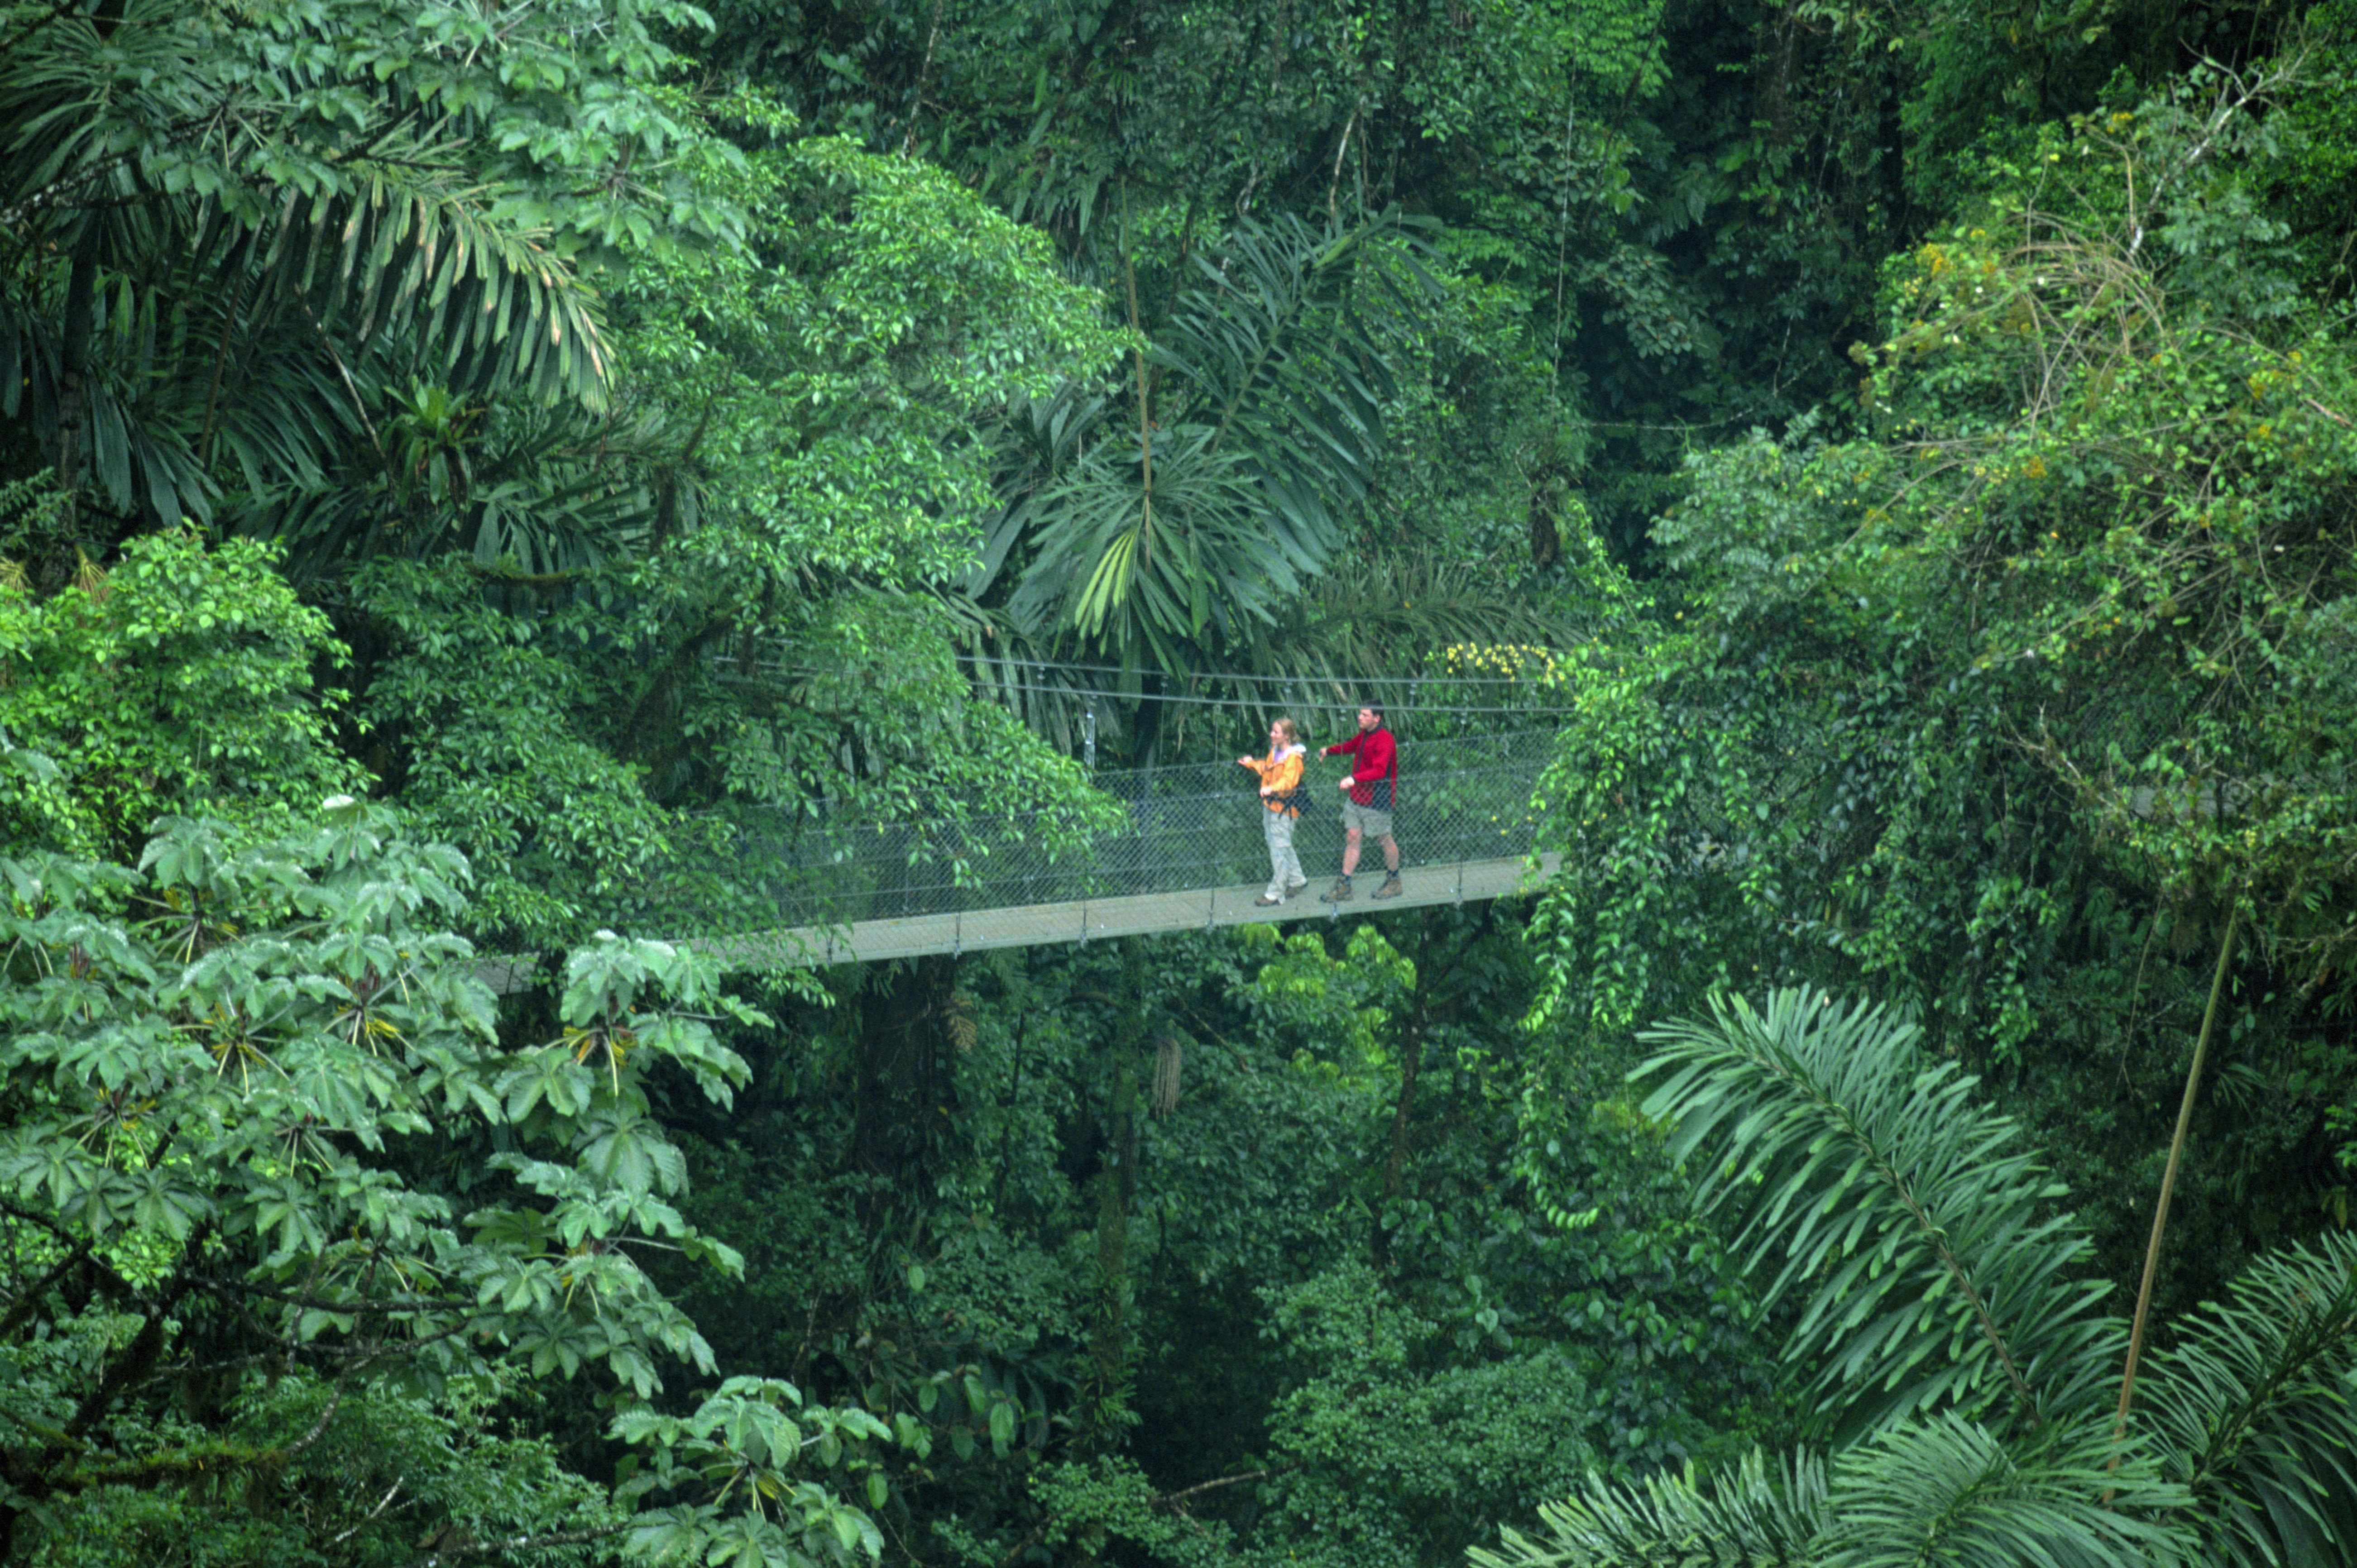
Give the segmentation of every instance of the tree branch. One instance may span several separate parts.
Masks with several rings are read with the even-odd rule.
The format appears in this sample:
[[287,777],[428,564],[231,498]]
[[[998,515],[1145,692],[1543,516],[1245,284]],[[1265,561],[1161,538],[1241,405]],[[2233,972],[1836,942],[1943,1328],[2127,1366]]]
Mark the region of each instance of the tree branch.
[[629,1520],[590,1529],[544,1533],[525,1533],[487,1541],[468,1541],[441,1546],[414,1563],[411,1568],[436,1568],[468,1558],[560,1545],[580,1544],[604,1539],[629,1528]]

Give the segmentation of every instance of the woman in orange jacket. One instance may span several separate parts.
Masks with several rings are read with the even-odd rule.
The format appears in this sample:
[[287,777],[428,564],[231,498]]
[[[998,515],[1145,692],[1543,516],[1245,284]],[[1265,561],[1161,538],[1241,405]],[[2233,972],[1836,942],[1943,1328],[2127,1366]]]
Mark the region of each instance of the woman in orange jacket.
[[1297,728],[1290,718],[1279,718],[1271,725],[1271,749],[1266,759],[1242,756],[1237,762],[1259,774],[1265,832],[1273,872],[1265,892],[1255,902],[1262,907],[1274,907],[1297,893],[1308,882],[1292,843],[1293,830],[1302,804],[1300,784],[1307,753],[1297,738]]

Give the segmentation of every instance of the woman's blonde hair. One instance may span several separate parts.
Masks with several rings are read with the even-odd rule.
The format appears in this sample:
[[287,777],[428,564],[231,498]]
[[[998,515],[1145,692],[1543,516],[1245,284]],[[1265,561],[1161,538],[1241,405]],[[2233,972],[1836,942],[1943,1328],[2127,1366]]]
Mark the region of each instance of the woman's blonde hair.
[[1288,717],[1280,717],[1274,722],[1273,728],[1281,732],[1286,744],[1294,744],[1298,742],[1299,735],[1297,727],[1293,720]]

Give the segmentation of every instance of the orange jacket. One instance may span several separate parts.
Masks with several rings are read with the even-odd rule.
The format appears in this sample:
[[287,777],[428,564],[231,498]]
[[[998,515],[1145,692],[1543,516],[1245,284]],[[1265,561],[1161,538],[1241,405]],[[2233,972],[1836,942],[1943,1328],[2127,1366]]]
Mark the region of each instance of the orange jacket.
[[1266,759],[1244,759],[1243,763],[1260,776],[1265,793],[1265,803],[1268,811],[1296,817],[1299,815],[1299,804],[1295,796],[1301,780],[1306,755],[1306,749],[1297,744],[1281,750],[1274,748]]

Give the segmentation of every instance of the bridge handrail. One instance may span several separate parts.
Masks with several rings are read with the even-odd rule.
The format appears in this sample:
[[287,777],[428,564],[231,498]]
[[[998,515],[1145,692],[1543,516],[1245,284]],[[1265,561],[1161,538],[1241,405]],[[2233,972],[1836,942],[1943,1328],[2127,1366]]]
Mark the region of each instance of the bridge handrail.
[[[630,917],[644,926],[713,931],[834,923],[1161,892],[1265,881],[1269,870],[1254,779],[1232,761],[1101,772],[1092,781],[1120,807],[1121,827],[1074,844],[1039,811],[925,822],[877,821],[835,805],[739,814],[709,842],[676,854],[640,892],[645,907]],[[1405,748],[1394,817],[1396,836],[1409,865],[1526,854],[1537,822],[1530,805],[1534,784],[1552,746],[1553,732],[1523,732]],[[1332,875],[1341,854],[1340,760],[1314,761],[1305,782],[1309,804],[1297,822],[1294,841],[1311,876]]]

